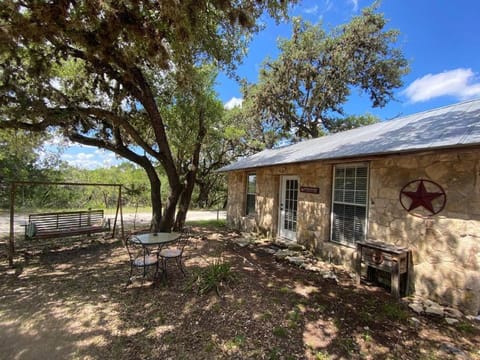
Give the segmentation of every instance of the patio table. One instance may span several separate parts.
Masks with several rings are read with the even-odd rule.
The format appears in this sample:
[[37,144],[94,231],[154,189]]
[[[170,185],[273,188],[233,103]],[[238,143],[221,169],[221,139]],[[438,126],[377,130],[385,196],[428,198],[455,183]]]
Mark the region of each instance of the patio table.
[[182,233],[174,232],[169,233],[165,232],[159,232],[157,233],[149,233],[134,235],[132,236],[132,240],[137,242],[145,246],[158,246],[160,247],[172,243],[176,241],[180,238],[181,234]]

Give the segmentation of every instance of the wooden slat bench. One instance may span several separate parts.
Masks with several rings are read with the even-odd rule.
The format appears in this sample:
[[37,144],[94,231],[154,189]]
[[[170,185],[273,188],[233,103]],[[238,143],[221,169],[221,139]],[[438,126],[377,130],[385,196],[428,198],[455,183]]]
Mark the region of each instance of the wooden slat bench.
[[104,210],[88,210],[84,211],[80,211],[58,212],[29,214],[28,223],[25,227],[25,239],[34,239],[51,238],[103,232],[110,230],[110,219],[104,220]]

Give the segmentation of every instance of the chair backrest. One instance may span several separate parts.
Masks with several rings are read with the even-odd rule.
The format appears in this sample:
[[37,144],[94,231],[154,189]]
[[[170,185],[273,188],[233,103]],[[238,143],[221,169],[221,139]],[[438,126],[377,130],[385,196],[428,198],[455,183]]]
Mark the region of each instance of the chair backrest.
[[130,237],[125,241],[125,246],[127,250],[130,260],[130,261],[134,261],[136,258],[145,256],[144,248],[137,238],[134,235]]
[[190,237],[188,233],[183,233],[182,231],[182,234],[178,241],[173,246],[180,250],[180,255],[181,257],[185,249],[190,243]]

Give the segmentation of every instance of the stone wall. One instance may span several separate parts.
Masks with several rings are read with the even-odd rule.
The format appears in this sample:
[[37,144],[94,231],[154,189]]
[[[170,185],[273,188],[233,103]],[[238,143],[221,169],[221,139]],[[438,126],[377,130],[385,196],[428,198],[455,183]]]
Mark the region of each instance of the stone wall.
[[[480,309],[480,150],[452,151],[410,156],[393,157],[371,162],[370,179],[369,238],[375,239],[407,247],[412,250],[413,260],[412,280],[414,293],[432,298],[440,302],[451,304],[462,308],[468,313],[476,314]],[[401,207],[399,200],[399,190],[410,181],[419,178],[432,180],[441,185],[446,192],[447,200],[445,208],[438,214],[428,219],[424,219],[410,215]]]
[[[476,314],[480,311],[480,150],[443,151],[409,155],[401,155],[362,160],[370,163],[369,200],[367,238],[391,243],[411,249],[413,257],[413,271],[411,275],[411,288],[416,294],[426,296],[440,302],[457,306],[467,313]],[[354,248],[330,242],[330,219],[333,164],[322,162],[300,164],[256,169],[257,180],[256,217],[245,217],[246,172],[241,171],[229,173],[228,221],[230,225],[245,231],[255,231],[274,238],[277,232],[280,175],[299,175],[300,186],[320,187],[320,194],[299,193],[297,241],[308,246],[324,258],[353,268]],[[412,216],[400,205],[399,194],[404,185],[415,179],[428,179],[440,184],[447,193],[446,206],[440,213],[428,219]]]

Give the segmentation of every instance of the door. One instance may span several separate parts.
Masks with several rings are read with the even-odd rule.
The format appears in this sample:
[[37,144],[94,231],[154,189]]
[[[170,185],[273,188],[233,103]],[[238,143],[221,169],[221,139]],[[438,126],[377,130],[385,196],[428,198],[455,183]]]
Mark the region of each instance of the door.
[[298,188],[299,181],[297,176],[281,176],[279,217],[279,236],[294,242],[296,241],[297,219]]

